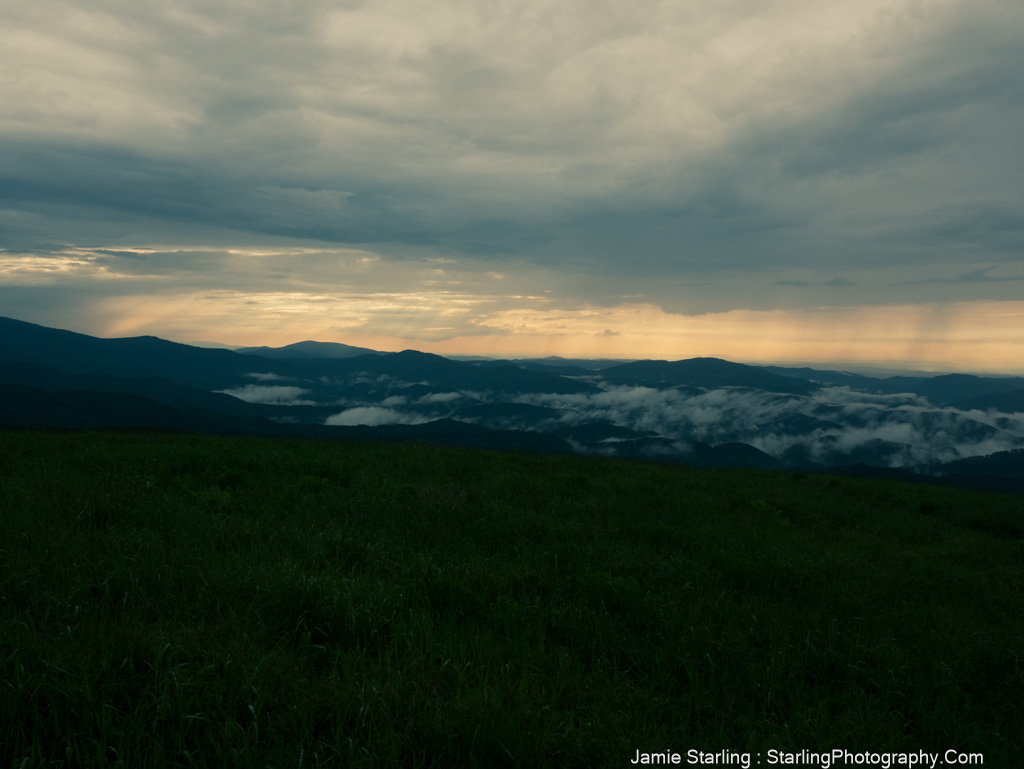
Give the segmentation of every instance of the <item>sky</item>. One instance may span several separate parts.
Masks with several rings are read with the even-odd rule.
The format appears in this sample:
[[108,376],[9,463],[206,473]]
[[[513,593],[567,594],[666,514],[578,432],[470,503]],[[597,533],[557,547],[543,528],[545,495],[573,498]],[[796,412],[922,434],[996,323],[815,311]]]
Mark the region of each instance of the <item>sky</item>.
[[174,341],[276,346],[313,338],[374,348],[502,357],[723,358],[745,362],[813,362],[909,365],[924,369],[1024,373],[1024,5],[1018,0],[655,0],[638,4],[603,0],[303,0],[171,0],[144,4],[131,0],[6,0],[0,7],[0,315],[101,336],[157,335]]

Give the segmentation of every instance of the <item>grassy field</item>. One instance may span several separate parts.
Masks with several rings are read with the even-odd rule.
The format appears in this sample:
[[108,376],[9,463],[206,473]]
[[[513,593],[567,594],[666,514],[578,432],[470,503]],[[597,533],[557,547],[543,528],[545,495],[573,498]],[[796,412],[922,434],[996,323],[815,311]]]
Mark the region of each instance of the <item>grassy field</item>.
[[1024,512],[1021,498],[912,485],[799,474],[726,471],[438,448],[142,434],[0,432],[0,766],[403,766],[629,766],[639,752],[719,751],[745,751],[768,766],[768,750],[960,751],[981,753],[986,767],[1018,767],[1024,759]]

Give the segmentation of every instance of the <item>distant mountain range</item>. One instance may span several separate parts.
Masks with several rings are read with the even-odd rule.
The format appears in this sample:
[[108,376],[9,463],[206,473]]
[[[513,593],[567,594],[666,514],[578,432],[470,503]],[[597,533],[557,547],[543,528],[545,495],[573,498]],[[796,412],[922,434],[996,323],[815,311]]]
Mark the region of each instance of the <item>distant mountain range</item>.
[[673,361],[632,361],[541,359],[513,361],[455,360],[411,350],[389,353],[339,344],[307,341],[277,348],[212,349],[174,343],[154,337],[103,339],[0,317],[0,424],[11,427],[138,428],[224,434],[450,443],[488,448],[583,454],[680,463],[704,467],[736,467],[910,475],[921,479],[1024,492],[1024,378],[963,375],[871,377],[839,371],[746,365],[710,357]]
[[695,358],[676,362],[660,361],[638,361],[604,369],[600,373],[606,381],[618,384],[639,384],[652,387],[686,386],[703,389],[715,389],[723,387],[745,387],[778,393],[785,393],[806,395],[821,386],[811,380],[776,374],[759,367],[745,365],[714,358]]
[[[925,396],[935,404],[954,405],[964,408],[989,408],[988,403],[1010,395],[1019,400],[1024,394],[1024,377],[986,377],[964,374],[949,374],[924,377],[895,376],[884,378],[877,378],[843,372],[822,371],[806,368],[789,369],[767,366],[765,370],[785,376],[794,377],[812,382],[888,394],[913,393]],[[970,405],[977,399],[978,405]]]
[[348,358],[366,354],[372,354],[376,355],[385,354],[374,350],[337,343],[328,343],[312,341],[304,341],[276,348],[263,346],[236,348],[235,352],[278,359],[339,358]]

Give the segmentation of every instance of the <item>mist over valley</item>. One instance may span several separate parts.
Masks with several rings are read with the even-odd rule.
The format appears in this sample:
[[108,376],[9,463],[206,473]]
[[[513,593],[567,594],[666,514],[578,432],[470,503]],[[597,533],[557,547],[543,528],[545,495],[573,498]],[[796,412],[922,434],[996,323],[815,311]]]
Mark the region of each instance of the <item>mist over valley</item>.
[[0,420],[7,425],[59,427],[145,427],[200,432],[434,442],[671,462],[701,467],[745,467],[781,470],[858,469],[862,472],[897,470],[935,478],[960,475],[963,462],[970,460],[971,476],[985,476],[991,464],[992,482],[1003,488],[1020,480],[1019,463],[1005,460],[1024,450],[1024,378],[963,375],[876,377],[806,368],[751,366],[713,358],[629,362],[546,359],[507,361],[480,359],[460,361],[410,350],[390,354],[335,344],[305,342],[283,348],[205,349],[149,337],[102,339],[3,318]]

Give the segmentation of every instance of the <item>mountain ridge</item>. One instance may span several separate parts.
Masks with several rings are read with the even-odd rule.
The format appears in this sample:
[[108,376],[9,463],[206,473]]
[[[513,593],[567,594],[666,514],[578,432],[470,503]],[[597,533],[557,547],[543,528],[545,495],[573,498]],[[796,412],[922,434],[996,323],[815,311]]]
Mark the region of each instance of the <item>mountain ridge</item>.
[[269,347],[265,346],[236,348],[232,351],[242,354],[255,355],[274,359],[317,358],[347,358],[367,354],[384,355],[388,353],[366,348],[341,343],[307,340],[279,347]]
[[[1010,479],[1024,474],[1005,461],[984,461],[988,455],[1024,447],[1024,410],[1015,378],[989,378],[963,374],[879,379],[841,372],[757,367],[707,356],[673,361],[630,361],[599,369],[565,365],[566,358],[537,361],[460,361],[416,350],[323,357],[274,358],[229,350],[192,347],[151,336],[103,339],[0,317],[0,383],[5,386],[0,423],[14,426],[137,427],[219,433],[431,442],[587,454],[705,466],[816,470],[859,466],[940,475],[944,473]],[[321,348],[296,342],[305,351]],[[949,463],[974,458],[967,466]]]

